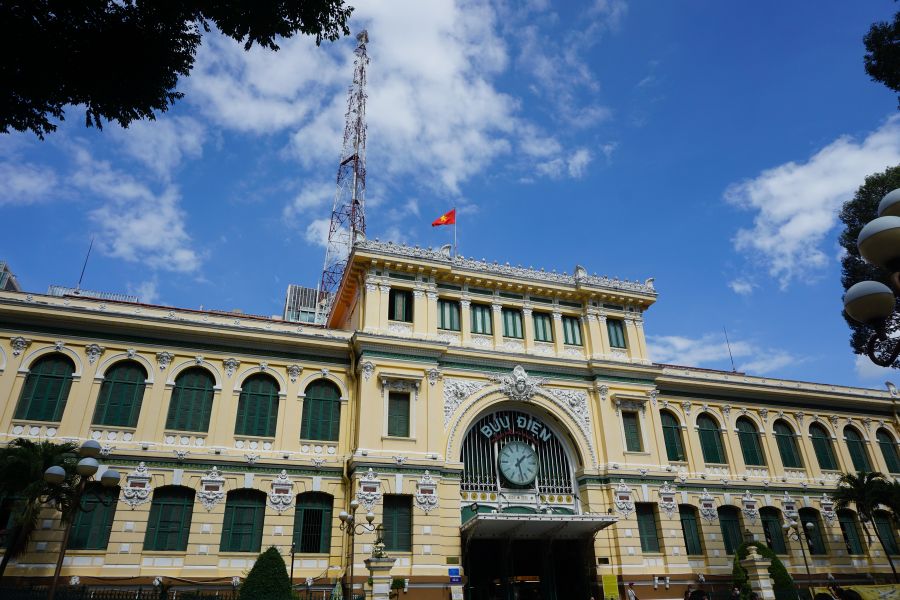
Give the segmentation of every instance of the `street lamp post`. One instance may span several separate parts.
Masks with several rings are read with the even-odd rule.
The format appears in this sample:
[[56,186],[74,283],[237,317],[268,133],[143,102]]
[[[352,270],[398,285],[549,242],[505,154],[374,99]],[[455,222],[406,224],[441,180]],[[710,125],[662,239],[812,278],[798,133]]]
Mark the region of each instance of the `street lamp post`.
[[883,367],[891,366],[900,355],[900,338],[889,336],[886,325],[895,312],[897,297],[900,293],[900,187],[885,195],[878,207],[878,217],[864,226],[857,239],[857,246],[862,257],[870,263],[890,272],[889,279],[891,287],[877,281],[864,281],[855,284],[848,289],[844,297],[844,311],[854,320],[869,327],[872,331],[866,345],[866,352],[872,362]]
[[[61,571],[73,522],[78,512],[81,508],[81,501],[87,482],[92,479],[99,469],[100,464],[97,458],[100,454],[101,447],[99,443],[93,440],[88,440],[78,449],[78,455],[82,457],[76,465],[76,471],[80,477],[73,499],[72,515],[65,524],[61,545],[53,577],[51,581],[47,600],[54,600],[57,584]],[[48,468],[44,473],[43,478],[47,483],[59,485],[65,481],[67,474],[63,467],[55,465]],[[121,475],[113,469],[106,469],[100,479],[101,483],[104,487],[111,488],[118,485]]]
[[796,519],[791,519],[783,525],[783,529],[790,540],[799,542],[807,576],[807,586],[811,581],[811,575],[806,553],[806,547],[809,543],[809,532],[813,530],[814,525],[811,521],[801,525]]
[[353,499],[350,503],[350,512],[343,511],[339,514],[340,524],[340,530],[348,536],[349,540],[349,567],[348,600],[353,600],[353,584],[355,553],[355,536],[365,531],[371,532],[376,530],[374,523],[375,515],[372,511],[368,511],[365,516],[366,523],[356,523],[355,518],[355,514],[359,507],[359,500]]

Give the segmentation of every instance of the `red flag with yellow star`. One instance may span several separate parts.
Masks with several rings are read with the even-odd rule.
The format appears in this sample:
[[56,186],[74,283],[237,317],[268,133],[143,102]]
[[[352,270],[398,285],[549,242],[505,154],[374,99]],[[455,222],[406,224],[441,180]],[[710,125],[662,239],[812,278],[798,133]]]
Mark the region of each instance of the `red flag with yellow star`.
[[442,215],[432,223],[432,227],[445,225],[456,224],[456,210],[455,208]]

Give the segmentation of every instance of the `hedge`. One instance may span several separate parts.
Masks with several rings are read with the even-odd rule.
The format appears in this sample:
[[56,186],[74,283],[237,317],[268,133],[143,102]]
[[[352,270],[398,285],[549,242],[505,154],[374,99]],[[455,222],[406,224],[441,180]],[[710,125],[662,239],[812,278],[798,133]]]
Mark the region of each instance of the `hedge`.
[[765,544],[760,542],[744,542],[735,553],[733,564],[733,583],[741,588],[741,600],[748,600],[753,592],[750,586],[748,573],[740,564],[740,560],[745,560],[749,554],[748,546],[755,546],[758,554],[771,561],[768,571],[773,582],[773,591],[794,590],[794,581],[774,551]]

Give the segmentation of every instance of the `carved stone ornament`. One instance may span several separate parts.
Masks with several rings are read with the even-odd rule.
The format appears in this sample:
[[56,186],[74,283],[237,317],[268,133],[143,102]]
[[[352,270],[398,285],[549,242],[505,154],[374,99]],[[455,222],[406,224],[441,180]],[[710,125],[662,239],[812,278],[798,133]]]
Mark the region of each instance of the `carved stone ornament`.
[[805,413],[801,411],[797,412],[795,412],[794,415],[799,425],[801,426],[803,425],[803,421],[805,417]]
[[798,514],[797,501],[788,495],[786,490],[782,499],[782,511],[787,518],[796,518]]
[[513,370],[511,374],[495,375],[491,376],[491,380],[500,385],[500,391],[508,396],[512,401],[526,402],[532,399],[536,391],[546,380],[545,378],[538,378],[530,377],[521,365],[517,365]]
[[756,499],[750,494],[749,490],[745,490],[745,494],[741,497],[742,507],[742,511],[746,518],[754,525],[759,516],[758,503]]
[[250,453],[252,454],[245,454],[244,456],[246,461],[248,465],[253,465],[257,462],[260,457],[260,455]]
[[12,352],[13,356],[18,356],[24,352],[31,344],[31,340],[29,340],[20,336],[18,336],[11,339],[10,342],[12,348]]
[[684,411],[686,416],[689,417],[691,412],[692,404],[690,401],[685,401],[683,402],[682,403],[682,408]]
[[468,397],[485,387],[486,383],[478,381],[449,378],[445,378],[443,387],[444,405],[444,424],[445,430],[450,423],[453,414]]
[[152,490],[152,476],[149,472],[144,462],[140,462],[135,470],[126,476],[126,482],[122,489],[122,501],[133,508],[149,501]]
[[828,526],[832,526],[837,516],[835,510],[835,502],[829,497],[827,493],[823,493],[822,497],[820,500],[821,513]]
[[704,488],[699,500],[699,510],[701,517],[711,523],[713,521],[717,518],[717,512],[714,500],[706,488]]
[[200,481],[200,490],[197,494],[198,499],[207,511],[211,511],[214,507],[225,499],[225,493],[224,489],[225,479],[220,474],[216,466],[213,466]]
[[375,369],[375,366],[373,362],[367,360],[360,363],[360,369],[363,375],[365,381],[369,380],[373,374]]
[[607,385],[598,383],[596,386],[597,391],[599,394],[601,401],[605,402],[608,398],[609,392],[609,388]]
[[79,586],[80,584],[80,577],[76,575],[71,577],[70,576],[69,585],[72,586]]
[[666,514],[668,518],[672,518],[678,507],[675,497],[676,493],[676,488],[671,486],[667,480],[658,490],[659,496],[659,508]]
[[764,424],[767,424],[767,420],[769,411],[765,408],[760,408],[759,413],[762,419]]
[[381,490],[381,481],[371,467],[370,467],[367,473],[360,478],[358,490],[356,496],[358,501],[368,510],[372,510],[375,505],[380,501],[382,495]]
[[651,401],[654,406],[658,405],[657,404],[658,397],[659,393],[658,389],[655,388],[647,392],[647,394]]
[[442,374],[440,370],[436,368],[431,368],[426,371],[427,378],[430,385],[433,386],[437,383],[436,382],[442,378]]
[[240,361],[234,358],[228,358],[223,361],[223,365],[225,370],[226,377],[232,377],[236,371],[240,364]]
[[105,348],[95,343],[91,343],[85,347],[85,352],[88,359],[89,364],[93,365],[105,351]]
[[829,416],[829,419],[833,427],[836,428],[838,427],[839,419],[840,418],[836,415],[833,414]]
[[174,358],[174,354],[165,351],[157,353],[156,357],[160,370],[163,371],[170,365]]
[[282,470],[280,473],[272,482],[267,501],[268,505],[280,514],[292,507],[294,498],[293,488],[294,484],[287,475],[286,470]]
[[427,469],[421,479],[417,482],[416,487],[415,502],[417,507],[427,513],[438,507],[437,483],[432,477]]
[[126,351],[126,356],[130,359],[134,359],[137,354],[137,352],[135,348],[128,348]]
[[627,519],[635,509],[632,490],[625,483],[623,479],[620,479],[620,483],[616,488],[614,494],[614,504],[617,511]]
[[296,364],[292,364],[287,367],[287,372],[292,383],[296,383],[302,371],[302,367]]

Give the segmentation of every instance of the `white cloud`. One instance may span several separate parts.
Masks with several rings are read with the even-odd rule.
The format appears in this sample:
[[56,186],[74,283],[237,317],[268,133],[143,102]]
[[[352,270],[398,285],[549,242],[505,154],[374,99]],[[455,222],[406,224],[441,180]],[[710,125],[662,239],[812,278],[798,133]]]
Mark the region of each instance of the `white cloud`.
[[783,289],[793,280],[814,276],[831,259],[822,248],[823,239],[837,225],[837,212],[863,182],[866,176],[900,163],[900,117],[894,116],[859,143],[848,136],[842,136],[819,151],[803,163],[789,162],[762,172],[755,178],[729,186],[725,193],[726,201],[755,213],[753,228],[740,229],[734,239],[735,248],[762,260],[771,276],[777,278]]
[[[691,366],[729,369],[730,365],[729,347],[722,334],[708,333],[698,338],[679,336],[648,336],[648,344],[652,358],[655,362]],[[763,347],[749,340],[732,340],[730,346],[731,354],[734,358],[737,370],[748,373],[761,375],[776,371],[787,366],[801,361],[784,350]]]
[[579,178],[584,175],[592,158],[590,151],[584,148],[580,148],[569,156],[565,157],[559,157],[536,165],[537,172],[543,175],[553,178],[559,178],[566,174],[573,178]]
[[159,304],[159,300],[158,279],[154,277],[153,279],[141,282],[135,285],[131,283],[127,284],[127,293],[138,297],[141,302],[147,304]]
[[303,188],[283,210],[283,216],[289,223],[295,225],[300,224],[312,215],[320,216],[325,213],[324,208],[333,204],[335,189],[334,184],[320,182],[305,184]]
[[126,129],[114,127],[109,130],[120,143],[125,152],[145,165],[163,179],[169,180],[174,171],[185,158],[200,158],[206,134],[205,128],[198,120],[188,117],[180,117],[170,118],[162,117],[154,121],[135,121]]
[[746,279],[739,278],[728,282],[729,288],[735,293],[741,295],[751,295],[756,285]]
[[84,148],[74,148],[75,170],[70,182],[81,190],[102,198],[104,202],[101,206],[89,212],[89,217],[99,228],[99,247],[107,255],[131,262],[139,262],[150,268],[185,273],[194,272],[201,266],[202,256],[191,247],[191,240],[186,232],[184,224],[185,215],[180,206],[180,195],[176,187],[167,184],[158,195],[131,176],[115,169],[107,162],[95,160]]
[[891,381],[900,384],[900,380],[897,369],[887,367],[881,367],[875,364],[865,355],[855,355],[854,364],[855,371],[858,378],[864,385],[883,388],[885,381]]
[[311,221],[304,230],[304,239],[310,244],[324,248],[328,248],[328,239],[330,228],[330,219],[320,218]]
[[569,175],[574,178],[579,178],[583,176],[592,158],[590,151],[584,148],[578,148],[568,160],[567,165]]
[[0,205],[23,205],[35,203],[49,198],[57,189],[57,177],[53,169],[47,166],[27,163],[0,163]]

